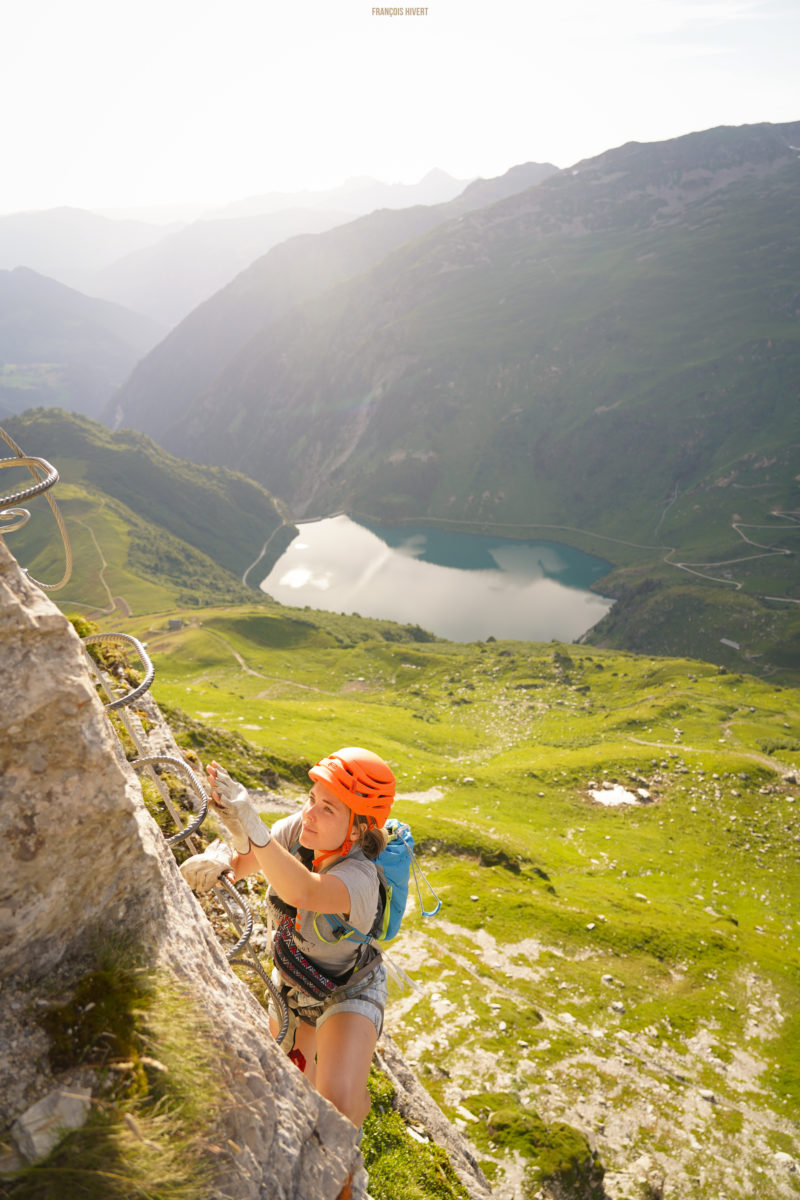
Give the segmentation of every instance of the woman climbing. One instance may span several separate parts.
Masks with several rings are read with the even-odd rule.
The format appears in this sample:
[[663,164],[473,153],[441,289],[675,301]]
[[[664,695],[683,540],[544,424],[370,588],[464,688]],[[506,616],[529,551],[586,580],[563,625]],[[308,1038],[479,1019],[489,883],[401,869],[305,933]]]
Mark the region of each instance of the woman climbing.
[[[377,755],[361,748],[347,747],[321,759],[309,772],[313,785],[300,813],[277,821],[271,831],[258,816],[244,789],[214,762],[208,768],[212,800],[229,834],[232,847],[218,840],[182,864],[181,873],[195,892],[210,890],[221,873],[232,872],[236,880],[260,870],[270,883],[267,894],[272,930],[272,953],[279,984],[289,1006],[290,1024],[283,1046],[320,1093],[359,1128],[370,1108],[367,1080],[374,1049],[382,1027],[387,994],[386,975],[379,952],[357,937],[373,931],[379,910],[380,888],[375,860],[384,848],[388,837],[383,829],[395,796],[395,778],[389,766]],[[270,1027],[274,1037],[278,1031],[277,1013],[270,1009]],[[343,937],[342,921],[357,934]]]

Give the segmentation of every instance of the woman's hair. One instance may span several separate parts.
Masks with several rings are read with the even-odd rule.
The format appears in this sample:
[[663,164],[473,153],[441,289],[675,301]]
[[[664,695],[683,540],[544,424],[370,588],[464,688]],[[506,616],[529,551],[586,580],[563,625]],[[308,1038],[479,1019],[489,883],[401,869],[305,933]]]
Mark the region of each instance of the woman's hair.
[[356,841],[360,846],[365,856],[374,861],[387,846],[389,839],[389,833],[383,828],[370,828],[369,819],[363,816],[354,813],[353,820],[353,828],[358,834]]

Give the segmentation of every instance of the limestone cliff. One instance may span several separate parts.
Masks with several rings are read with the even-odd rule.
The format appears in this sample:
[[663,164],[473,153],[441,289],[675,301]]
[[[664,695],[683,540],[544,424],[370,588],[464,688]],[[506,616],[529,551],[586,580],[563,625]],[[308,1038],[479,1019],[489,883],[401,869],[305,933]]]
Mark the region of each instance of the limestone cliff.
[[98,1082],[91,1071],[56,1072],[48,1064],[46,1035],[36,1018],[37,1004],[57,980],[64,995],[76,982],[90,937],[112,928],[129,930],[146,949],[148,960],[191,991],[195,1008],[217,1038],[224,1087],[230,1095],[214,1138],[217,1161],[215,1196],[232,1200],[333,1200],[358,1158],[355,1128],[315,1092],[271,1040],[265,1014],[247,987],[234,976],[201,909],[180,876],[174,857],[144,806],[138,779],[124,760],[87,670],[82,644],[65,617],[22,573],[0,538],[0,776],[3,782],[0,826],[3,866],[0,888],[0,977],[4,1002],[0,1016],[0,1124],[4,1170],[37,1153],[34,1120],[45,1100],[63,1126],[74,1122],[68,1105],[86,1111]]

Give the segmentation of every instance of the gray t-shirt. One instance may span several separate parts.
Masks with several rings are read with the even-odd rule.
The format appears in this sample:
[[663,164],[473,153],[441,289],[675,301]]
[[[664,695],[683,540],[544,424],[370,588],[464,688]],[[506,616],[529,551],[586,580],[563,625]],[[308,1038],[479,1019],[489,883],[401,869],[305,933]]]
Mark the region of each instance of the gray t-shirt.
[[[325,973],[334,976],[342,974],[352,966],[362,945],[357,938],[344,938],[338,941],[332,941],[336,936],[324,916],[305,909],[299,909],[294,931],[295,941],[300,951]],[[346,857],[332,860],[332,865],[323,867],[321,873],[334,874],[344,882],[350,897],[350,906],[347,923],[367,935],[375,922],[379,897],[378,873],[374,862],[366,857],[359,846],[354,846]],[[278,820],[272,827],[272,837],[293,853],[299,845],[302,823],[300,814]],[[277,895],[271,884],[267,895]]]

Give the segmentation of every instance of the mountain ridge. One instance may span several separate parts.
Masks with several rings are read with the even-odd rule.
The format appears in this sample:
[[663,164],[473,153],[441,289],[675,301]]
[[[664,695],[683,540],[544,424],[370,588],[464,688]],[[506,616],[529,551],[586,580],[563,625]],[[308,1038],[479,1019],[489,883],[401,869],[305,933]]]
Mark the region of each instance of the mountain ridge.
[[[430,235],[422,253],[392,247],[396,255],[387,266],[385,258],[372,266],[372,274],[360,288],[366,299],[346,317],[352,325],[364,319],[365,309],[374,313],[383,282],[391,290],[396,308],[398,286],[419,289],[412,302],[424,307],[441,287],[444,276],[490,260],[499,238],[510,244],[512,235],[522,233],[527,239],[568,234],[582,236],[589,232],[608,232],[609,226],[626,230],[670,225],[677,192],[684,196],[684,203],[698,204],[718,190],[732,188],[731,178],[718,179],[718,170],[732,171],[743,180],[774,172],[777,164],[797,163],[797,155],[791,153],[785,131],[798,132],[797,123],[777,132],[770,127],[749,127],[744,131],[720,129],[652,146],[632,143],[544,180],[541,184],[466,215]],[[163,424],[148,431],[177,448],[180,442],[177,426],[168,434]],[[229,361],[226,370],[252,377],[257,369],[254,363]],[[191,452],[203,456],[202,433],[194,419]],[[136,396],[136,373],[119,395],[124,409],[127,396]],[[661,187],[654,189],[652,163],[657,160]],[[691,173],[688,188],[676,189],[676,172],[684,182]],[[636,175],[643,162],[647,164],[644,182]],[[308,296],[305,313],[296,315],[299,324],[308,319]],[[202,407],[206,408],[213,393],[213,382]],[[345,306],[351,302],[341,291],[338,298]],[[620,172],[625,163],[625,184],[620,186]],[[195,391],[189,402],[196,405],[199,398]],[[704,181],[696,176],[704,170],[709,178]],[[297,491],[285,498],[296,503]],[[320,311],[329,302],[317,301]],[[526,243],[525,251],[530,256],[532,247]],[[214,437],[221,432],[217,420]],[[359,303],[359,288],[353,291]],[[626,203],[619,204],[621,191]],[[141,421],[141,409],[135,415]]]
[[[278,245],[246,269],[217,294],[191,312],[136,369],[105,412],[104,418],[113,428],[128,423],[163,441],[166,425],[178,410],[180,420],[186,419],[192,402],[208,388],[209,383],[251,339],[262,336],[276,317],[347,278],[368,271],[392,249],[423,234],[454,212],[460,213],[517,186],[521,175],[526,182],[531,173],[544,177],[553,169],[547,164],[529,164],[513,169],[497,180],[476,180],[449,205],[377,210],[317,237],[307,234]],[[172,356],[181,363],[179,372],[170,368]]]
[[218,208],[211,217],[249,216],[279,211],[288,208],[321,208],[341,207],[361,216],[378,208],[402,208],[446,202],[462,192],[471,180],[457,180],[441,169],[433,168],[414,184],[389,183],[366,176],[349,178],[339,185],[322,189],[305,189],[294,192],[275,192],[252,196]]
[[[440,391],[454,371],[472,422],[494,438],[500,433],[493,413],[481,409],[481,395],[497,389],[497,372],[526,372],[519,384],[505,386],[505,420],[516,424],[518,447],[521,421],[534,421],[530,435],[523,432],[535,465],[547,467],[566,356],[585,374],[594,368],[585,355],[637,339],[628,353],[641,358],[653,333],[642,323],[642,296],[651,307],[650,320],[662,322],[674,312],[664,294],[664,282],[678,270],[677,295],[683,300],[702,285],[697,266],[680,242],[664,243],[674,219],[662,220],[665,202],[636,186],[626,194],[624,221],[593,189],[585,212],[559,204],[559,250],[572,277],[558,293],[558,280],[532,318],[533,287],[543,288],[549,266],[540,239],[553,231],[552,197],[563,187],[563,173],[533,188],[430,231],[423,240],[398,247],[366,276],[340,284],[337,291],[310,299],[271,327],[271,338],[251,341],[191,410],[191,421],[162,433],[164,442],[194,457],[240,452],[243,469],[264,479],[302,515],[321,504],[334,509],[375,501],[358,459],[378,455],[381,485],[392,490],[389,452],[428,455],[428,477],[448,454],[434,428],[460,408],[447,394],[422,406],[409,395],[430,363]],[[524,485],[517,505],[470,505],[463,484],[457,508],[442,506],[447,482],[432,485],[440,506],[427,514],[513,521],[524,519]],[[597,245],[598,257],[616,255],[588,274],[574,243],[598,231],[586,220],[586,211],[608,239],[608,220],[624,224],[623,242],[606,241]],[[708,185],[691,201],[694,237],[703,252],[726,214],[699,210],[718,189]],[[630,431],[615,418],[620,378],[613,366],[592,407],[623,435]],[[317,346],[336,345],[335,357],[326,360],[325,398],[306,382]],[[622,298],[616,331],[608,311],[609,266],[616,273]],[[400,488],[407,505],[381,515],[421,515],[419,486]],[[577,346],[567,341],[559,358],[559,343],[580,304],[587,318],[576,328]],[[735,302],[704,280],[711,304],[728,304],[731,320],[739,320]],[[671,256],[660,278],[647,264],[638,266],[642,284],[630,276],[631,264]],[[307,422],[323,421],[312,440],[321,450],[306,454]],[[474,360],[477,378],[450,361],[454,352]],[[796,156],[786,166],[792,192],[800,179]],[[725,182],[727,196],[746,188],[755,171],[737,183]],[[486,466],[486,481],[498,489],[497,467]],[[728,234],[728,244],[710,250],[730,255],[735,231]],[[476,286],[459,278],[465,271],[480,279]],[[270,443],[258,442],[266,422],[270,430]],[[613,171],[603,186],[619,191]],[[561,501],[539,519],[555,519]],[[633,240],[638,223],[644,227],[641,245]],[[553,302],[559,302],[561,322],[552,319]],[[781,335],[786,322],[776,321],[770,332]],[[523,408],[514,423],[515,391]],[[342,472],[343,454],[352,464],[352,473]],[[522,290],[516,296],[510,290],[522,275]],[[450,331],[458,321],[452,348],[446,343]],[[525,388],[541,392],[533,405]],[[673,483],[664,478],[664,503]],[[351,396],[349,418],[340,415]],[[527,263],[521,259],[521,226]],[[671,343],[659,352],[673,358]],[[486,461],[485,440],[477,454]],[[528,338],[537,338],[533,356]],[[726,337],[732,348],[743,343]],[[248,428],[246,442],[237,431]]]

